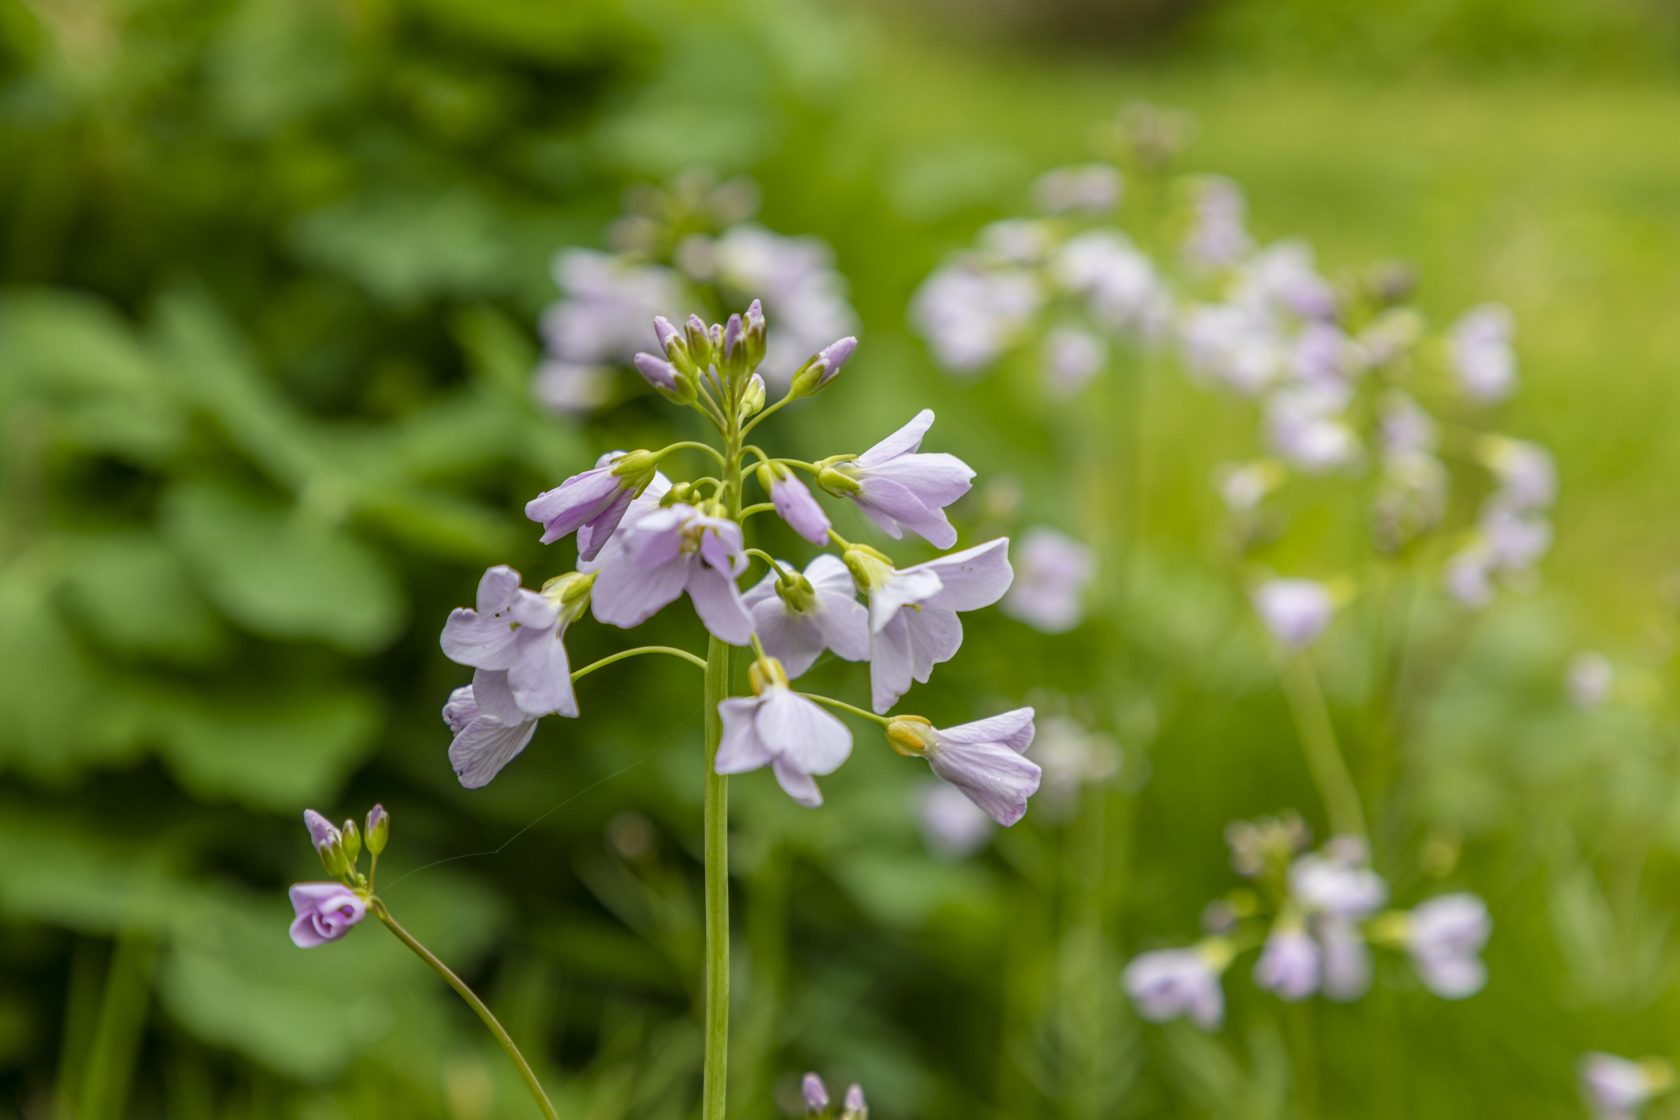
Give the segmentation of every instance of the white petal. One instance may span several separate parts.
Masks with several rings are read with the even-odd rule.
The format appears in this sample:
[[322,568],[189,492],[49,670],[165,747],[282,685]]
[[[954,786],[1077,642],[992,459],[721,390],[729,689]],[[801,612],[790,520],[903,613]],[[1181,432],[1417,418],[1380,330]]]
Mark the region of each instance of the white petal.
[[919,448],[922,438],[934,422],[935,414],[931,409],[924,409],[898,430],[882,440],[858,457],[857,463],[867,467],[881,464],[899,455],[915,451]]
[[463,787],[471,789],[484,787],[504,767],[523,750],[533,736],[536,725],[534,720],[508,725],[488,716],[480,716],[455,737],[449,749],[449,759]]
[[503,670],[481,670],[475,672],[472,685],[472,694],[480,714],[488,715],[505,724],[510,725],[526,721],[536,713],[526,713],[519,705],[511,687],[508,672]]
[[931,570],[938,574],[942,584],[942,590],[928,601],[933,605],[957,611],[969,611],[989,606],[998,601],[1008,589],[1013,577],[1008,558],[1008,537],[995,540],[927,562],[909,570]]
[[815,614],[814,619],[826,646],[846,661],[868,660],[870,639],[869,616],[867,608],[850,595],[840,596],[830,594],[819,599],[822,609]]
[[845,761],[852,749],[852,734],[841,721],[810,700],[780,686],[773,686],[764,693],[755,720],[758,736],[778,760],[803,771],[820,775],[831,773]]
[[628,629],[638,625],[677,598],[686,587],[693,560],[692,555],[682,555],[667,565],[645,570],[638,570],[624,560],[600,568],[591,596],[592,611],[598,621]]
[[916,680],[927,683],[934,665],[950,660],[960,648],[963,635],[961,623],[954,611],[924,605],[918,610],[904,612],[903,616],[911,641],[911,663],[912,673]]
[[939,738],[951,742],[967,744],[990,742],[1002,744],[1018,752],[1024,752],[1031,744],[1034,734],[1034,708],[1024,707],[979,720],[939,730]]
[[822,797],[819,789],[811,775],[781,761],[777,761],[773,767],[777,781],[793,800],[807,807],[819,807],[822,803]]
[[752,637],[752,621],[735,582],[704,563],[693,564],[687,583],[687,590],[696,612],[710,633],[732,645],[746,645]]
[[563,632],[557,628],[552,630],[523,632],[517,646],[520,655],[508,672],[508,678],[516,701],[521,709],[531,717],[554,713],[574,718],[578,711],[570,673],[569,660],[563,642]]
[[735,697],[720,702],[719,709],[723,730],[719,748],[714,760],[714,768],[718,774],[733,774],[747,772],[763,766],[772,760],[771,754],[758,735],[754,723],[754,716],[759,706],[759,699],[751,697]]
[[902,616],[896,616],[871,639],[871,670],[872,704],[875,712],[885,715],[909,688],[912,680],[911,646],[908,625]]
[[810,668],[825,647],[823,633],[819,626],[819,616],[794,613],[779,598],[772,594],[770,599],[759,602],[751,611],[753,624],[767,653],[781,662],[790,679],[799,677]]
[[922,603],[937,595],[943,587],[940,575],[918,566],[894,572],[883,586],[872,591],[869,600],[870,625],[872,632],[880,632],[890,620],[899,614],[902,607]]
[[1001,825],[1008,826],[1017,822],[1025,813],[1028,799],[1039,787],[1042,772],[1037,765],[1001,743],[939,745],[925,756],[936,775],[960,789],[976,804]]

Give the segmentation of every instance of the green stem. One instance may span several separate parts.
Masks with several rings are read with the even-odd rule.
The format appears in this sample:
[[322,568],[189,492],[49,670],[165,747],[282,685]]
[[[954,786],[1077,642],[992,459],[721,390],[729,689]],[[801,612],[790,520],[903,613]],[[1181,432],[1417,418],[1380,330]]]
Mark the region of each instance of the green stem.
[[399,940],[424,961],[471,1007],[515,1065],[546,1120],[558,1120],[558,1116],[530,1065],[500,1022],[470,987],[395,920],[379,899],[373,898],[369,900],[373,913]]
[[745,507],[741,512],[741,520],[745,521],[747,519],[762,513],[773,512],[775,508],[773,503],[769,502],[762,502]]
[[689,651],[667,646],[649,645],[622,650],[602,658],[572,672],[571,679],[577,681],[599,669],[632,657],[647,654],[663,654],[681,659],[702,669],[706,668],[707,662]]
[[751,432],[761,423],[794,399],[790,394],[767,407],[756,416],[742,429],[740,435],[744,437]]
[[1366,826],[1358,792],[1341,751],[1325,698],[1312,664],[1303,654],[1283,654],[1280,672],[1284,690],[1306,757],[1310,772],[1323,800],[1332,830],[1338,834],[1365,837]]
[[[791,584],[794,577],[788,570],[769,553],[757,548],[750,547],[743,550],[745,555],[763,560],[769,568],[776,573],[779,581],[784,584]],[[746,514],[744,510],[742,515],[744,518]]]
[[886,727],[892,722],[890,717],[885,717],[857,707],[845,702],[819,694],[801,692],[800,695],[807,699],[876,723]]
[[685,449],[702,451],[711,456],[720,466],[726,469],[728,465],[724,460],[722,454],[714,447],[709,444],[698,441],[679,441],[668,445],[656,454],[656,459],[661,459],[674,452]]

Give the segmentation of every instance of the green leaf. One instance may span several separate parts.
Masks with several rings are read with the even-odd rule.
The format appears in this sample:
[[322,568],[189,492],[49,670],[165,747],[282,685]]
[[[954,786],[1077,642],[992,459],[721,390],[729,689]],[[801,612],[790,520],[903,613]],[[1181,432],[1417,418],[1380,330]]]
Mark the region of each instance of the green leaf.
[[229,634],[195,587],[179,557],[154,536],[139,530],[117,530],[105,535],[87,535],[67,543],[60,551],[64,558],[60,598],[67,614],[97,642],[118,656],[161,659],[177,665],[201,665],[226,652]]
[[161,529],[199,580],[205,595],[229,618],[258,635],[283,639],[318,639],[350,652],[370,652],[384,647],[401,632],[406,607],[396,575],[379,554],[342,528],[304,509],[283,506],[230,483],[203,481],[177,484],[164,498]]
[[8,804],[0,815],[0,847],[7,855],[0,863],[0,912],[11,918],[45,922],[87,932],[104,934],[128,931],[163,932],[195,889],[187,876],[180,871],[173,847],[160,839],[103,835],[93,823]]

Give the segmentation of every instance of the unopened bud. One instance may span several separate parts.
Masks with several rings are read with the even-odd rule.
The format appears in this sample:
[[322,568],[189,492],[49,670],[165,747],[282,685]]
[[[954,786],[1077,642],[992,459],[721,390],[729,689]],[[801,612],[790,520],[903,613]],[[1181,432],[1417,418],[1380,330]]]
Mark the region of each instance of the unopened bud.
[[357,825],[353,820],[347,819],[341,827],[343,848],[348,867],[355,867],[362,850],[362,839]]
[[848,1087],[844,1100],[844,1109],[841,1120],[867,1120],[868,1108],[863,1092],[860,1085],[854,1083]]
[[845,497],[858,493],[861,489],[861,484],[853,477],[839,468],[824,466],[817,475],[818,486],[836,497]]
[[365,824],[365,841],[367,849],[373,856],[379,856],[384,850],[388,841],[390,826],[390,816],[381,804],[377,804],[368,811]]
[[714,357],[713,339],[705,323],[696,315],[691,314],[684,324],[684,339],[691,359],[697,369],[703,369],[712,364]]
[[760,300],[754,299],[745,313],[746,368],[756,370],[763,361],[767,347],[766,337],[767,327]]
[[636,369],[653,388],[663,396],[679,404],[687,404],[696,399],[697,393],[693,379],[672,362],[647,353],[637,353],[632,360]]
[[592,589],[598,573],[573,571],[551,578],[542,585],[541,592],[557,609],[562,621],[569,623],[580,617],[588,605]]
[[804,1103],[809,1115],[817,1115],[827,1110],[830,1101],[827,1089],[821,1078],[815,1072],[807,1072],[802,1079],[801,1091]]
[[634,487],[639,491],[651,481],[657,471],[658,459],[652,452],[645,450],[637,450],[625,454],[612,465],[612,473]]
[[886,585],[895,570],[889,558],[867,545],[854,544],[843,550],[842,559],[859,590],[867,594],[872,590]]
[[341,878],[350,870],[350,863],[347,857],[342,836],[335,829],[333,838],[326,843],[317,845],[317,852],[322,865],[327,874],[335,878]]
[[796,397],[812,396],[827,386],[839,372],[856,348],[857,340],[852,336],[847,336],[832,343],[810,359],[796,371],[792,379],[791,394]]
[[759,374],[753,372],[743,391],[738,414],[743,421],[755,416],[765,405],[767,393],[766,383]]

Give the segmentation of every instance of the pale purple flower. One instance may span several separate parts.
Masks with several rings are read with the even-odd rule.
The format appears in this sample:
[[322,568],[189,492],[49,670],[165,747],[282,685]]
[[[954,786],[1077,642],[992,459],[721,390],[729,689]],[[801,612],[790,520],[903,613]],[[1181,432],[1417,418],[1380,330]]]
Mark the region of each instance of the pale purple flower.
[[1614,672],[1612,664],[1603,654],[1593,651],[1583,651],[1571,659],[1567,674],[1567,690],[1571,701],[1577,708],[1588,709],[1597,707],[1607,699],[1614,682]]
[[1508,308],[1495,304],[1486,304],[1468,311],[1454,326],[1451,337],[1452,363],[1460,384],[1469,396],[1479,401],[1491,403],[1505,399],[1514,391],[1516,380],[1516,358],[1512,345],[1513,318]]
[[1325,995],[1330,999],[1343,1002],[1357,999],[1369,989],[1371,978],[1371,963],[1370,952],[1354,920],[1347,917],[1328,914],[1319,917],[1314,923],[1321,951],[1322,982]]
[[1485,904],[1476,896],[1465,892],[1436,897],[1412,909],[1407,927],[1407,945],[1422,980],[1436,995],[1451,999],[1467,997],[1480,990],[1485,982],[1486,970],[1479,953],[1491,934],[1491,922]]
[[342,836],[339,829],[328,819],[313,809],[305,809],[303,815],[306,827],[310,835],[312,844],[318,852],[330,847],[336,843],[342,843]]
[[1345,384],[1329,382],[1303,383],[1291,385],[1272,394],[1266,404],[1267,439],[1277,455],[1306,473],[1321,473],[1349,466],[1359,459],[1360,443],[1343,415],[1349,401],[1349,390]]
[[444,653],[453,661],[475,669],[474,692],[479,706],[507,725],[553,713],[570,717],[578,713],[564,641],[565,630],[575,614],[555,599],[520,587],[520,573],[503,564],[486,570],[477,590],[476,609],[458,608],[451,612],[440,639]]
[[1462,606],[1472,609],[1479,609],[1491,602],[1494,594],[1492,580],[1495,564],[1489,549],[1479,540],[1457,551],[1448,559],[1443,574],[1443,582],[1449,594]]
[[1091,331],[1069,326],[1059,326],[1048,332],[1044,342],[1043,360],[1052,390],[1058,395],[1065,397],[1073,395],[1101,370],[1107,359],[1107,345],[1102,339]]
[[674,393],[680,389],[681,374],[673,363],[666,359],[639,351],[633,358],[634,367],[652,387],[663,392]]
[[827,553],[817,556],[791,586],[782,587],[779,574],[771,570],[743,598],[765,651],[781,662],[791,680],[804,674],[826,648],[848,661],[863,661],[869,658],[870,636],[868,611],[857,599],[853,578],[839,559]]
[[1040,812],[1049,809],[1054,816],[1063,817],[1076,809],[1080,793],[1086,786],[1110,781],[1120,770],[1121,748],[1108,736],[1096,733],[1080,722],[1064,716],[1050,716],[1036,722],[1034,754],[1043,771],[1039,800]]
[[822,1112],[828,1108],[830,1101],[828,1091],[822,1079],[814,1072],[807,1072],[802,1079],[801,1092],[806,1109],[813,1114]]
[[867,1120],[868,1108],[864,1093],[859,1084],[855,1083],[848,1086],[843,1102],[843,1111],[841,1120]]
[[545,526],[541,542],[547,545],[577,531],[580,560],[593,560],[615,530],[646,479],[623,475],[618,468],[627,453],[615,450],[602,456],[594,468],[570,477],[558,486],[541,494],[525,505],[526,517]]
[[585,250],[568,250],[555,257],[553,276],[564,296],[543,314],[542,329],[550,356],[561,362],[582,365],[614,365],[624,362],[642,345],[647,323],[656,315],[682,302],[681,286],[676,275],[666,268],[632,262],[622,256]]
[[1052,231],[1045,222],[1034,219],[1006,219],[987,224],[979,232],[976,239],[982,254],[996,261],[1011,265],[1035,265],[1044,258],[1052,243]]
[[944,857],[958,859],[969,855],[984,845],[994,830],[994,824],[988,815],[956,787],[942,782],[930,782],[919,798],[918,815],[924,839],[931,850]]
[[1437,434],[1435,421],[1413,398],[1397,390],[1385,396],[1381,404],[1379,420],[1382,448],[1390,457],[1432,453],[1436,447]]
[[1079,213],[1098,214],[1111,210],[1119,203],[1122,190],[1122,179],[1118,170],[1107,164],[1093,163],[1085,165],[1055,169],[1044,174],[1033,184],[1032,193],[1038,208],[1053,214]]
[[1304,579],[1270,579],[1252,591],[1252,601],[1268,632],[1282,645],[1291,649],[1302,649],[1312,644],[1326,629],[1334,616],[1335,600],[1329,588],[1320,582]]
[[1016,554],[1016,577],[1002,603],[1004,612],[1046,633],[1062,633],[1078,625],[1083,616],[1082,597],[1094,574],[1094,566],[1089,549],[1069,536],[1052,529],[1040,527],[1026,533]]
[[1232,297],[1234,302],[1262,308],[1272,312],[1286,312],[1302,319],[1329,319],[1336,310],[1334,290],[1316,270],[1311,247],[1300,241],[1284,241],[1268,246],[1244,262]]
[[505,722],[481,709],[472,686],[464,686],[455,690],[442,710],[443,719],[454,734],[448,753],[451,765],[464,789],[481,788],[526,747],[534,734],[537,719],[528,717]]
[[1300,922],[1279,922],[1268,937],[1255,968],[1255,980],[1260,987],[1270,990],[1286,1001],[1298,1001],[1311,995],[1318,989],[1321,952],[1318,945]]
[[991,269],[972,259],[963,259],[937,269],[919,287],[912,300],[911,313],[917,329],[929,343],[940,365],[959,374],[975,373],[989,365],[1020,335],[1037,311],[1044,297],[1037,282],[1029,273],[1012,269]]
[[1218,469],[1215,478],[1215,486],[1228,511],[1235,514],[1247,514],[1257,509],[1266,496],[1275,489],[1280,480],[1281,471],[1275,464],[1266,461],[1248,463],[1228,464]]
[[1185,254],[1193,264],[1205,269],[1221,268],[1235,263],[1253,247],[1246,229],[1246,201],[1239,186],[1231,180],[1217,176],[1203,176],[1196,184],[1193,222],[1184,247]]
[[954,657],[962,642],[962,627],[956,612],[979,609],[997,602],[1007,590],[1012,578],[1005,537],[907,568],[895,569],[877,552],[856,547],[845,552],[845,561],[859,587],[866,592],[870,612],[872,701],[876,712],[886,713],[915,681],[927,683],[933,666]]
[[615,369],[608,366],[546,359],[539,364],[533,384],[533,394],[539,403],[552,411],[572,415],[581,415],[596,411],[611,401],[614,394]]
[[1362,355],[1356,345],[1339,327],[1330,323],[1314,321],[1304,325],[1294,342],[1290,355],[1291,370],[1297,379],[1310,383],[1340,385],[1357,375],[1362,368]]
[[854,336],[846,336],[828,344],[797,370],[792,379],[792,391],[797,396],[807,396],[812,395],[824,388],[836,377],[856,349],[857,341]]
[[844,762],[852,750],[852,736],[846,726],[811,700],[790,690],[780,667],[772,663],[762,682],[755,680],[756,696],[727,698],[718,705],[723,724],[722,739],[714,762],[717,774],[738,774],[770,765],[781,787],[798,803],[813,808],[823,801],[813,776],[830,774]]
[[591,601],[597,620],[625,628],[635,627],[686,592],[707,630],[724,641],[745,646],[752,635],[752,622],[735,581],[746,566],[739,524],[684,502],[662,507],[656,502],[628,516],[613,540],[614,547],[585,567],[598,575]]
[[1477,525],[1491,566],[1508,573],[1522,573],[1532,568],[1551,546],[1553,533],[1550,523],[1542,517],[1492,501],[1483,510]]
[[759,470],[759,480],[769,492],[775,511],[798,535],[819,546],[826,543],[831,525],[830,520],[808,487],[783,464],[767,464]]
[[1484,455],[1499,486],[1498,499],[1501,504],[1520,511],[1532,511],[1548,507],[1556,500],[1557,478],[1555,461],[1549,451],[1535,443],[1495,436],[1488,441]]
[[1326,845],[1326,852],[1303,855],[1292,864],[1289,874],[1290,897],[1308,914],[1322,914],[1345,919],[1360,920],[1369,916],[1384,904],[1388,895],[1387,884],[1377,873],[1363,865],[1363,861],[1335,851],[1333,845]]
[[767,349],[762,369],[779,390],[786,387],[790,375],[804,359],[834,338],[852,334],[857,328],[857,315],[848,302],[845,281],[834,268],[833,251],[818,238],[785,236],[748,222],[731,227],[714,239],[690,238],[679,250],[679,259],[699,278],[720,284],[731,299],[745,300],[759,295],[777,329],[766,337]]
[[1245,396],[1256,396],[1277,379],[1285,361],[1284,349],[1270,320],[1255,309],[1236,305],[1205,305],[1193,308],[1185,315],[1179,330],[1179,339],[1185,362],[1191,373],[1214,378]]
[[952,454],[919,452],[921,441],[934,421],[934,411],[924,409],[904,426],[857,457],[830,468],[838,478],[831,489],[839,496],[851,498],[865,514],[892,539],[900,539],[907,528],[940,548],[950,548],[958,537],[943,510],[970,490],[975,472]]
[[342,937],[366,916],[366,902],[346,885],[334,882],[308,882],[291,885],[288,894],[296,916],[290,928],[291,941],[299,948],[313,948]]
[[1093,315],[1109,326],[1116,329],[1145,327],[1158,304],[1160,286],[1153,262],[1117,230],[1092,230],[1073,236],[1061,248],[1051,266],[1052,275],[1061,286],[1086,298]]
[[1154,1022],[1163,1022],[1186,1016],[1206,1031],[1217,1028],[1223,1020],[1224,1004],[1219,972],[1207,953],[1196,947],[1146,952],[1133,959],[1124,970],[1123,984],[1144,1018]]
[[1024,816],[1029,798],[1039,787],[1042,772],[1037,764],[1023,757],[1034,736],[1034,710],[1028,707],[945,729],[936,728],[920,717],[895,718],[886,730],[889,743],[902,755],[925,758],[935,775],[961,791],[1000,825],[1011,826]]
[[1582,1089],[1596,1120],[1633,1120],[1654,1097],[1672,1083],[1673,1077],[1665,1062],[1638,1062],[1602,1052],[1592,1052],[1583,1056],[1578,1068]]

